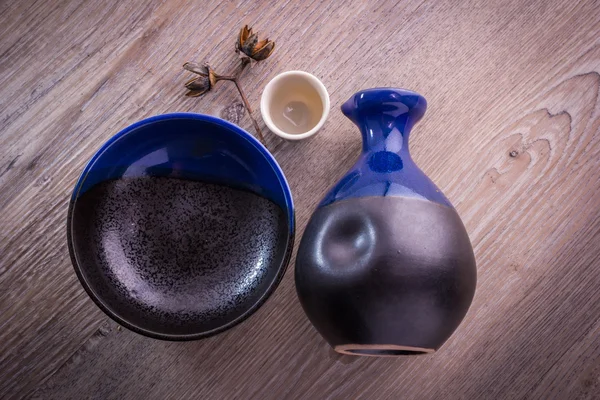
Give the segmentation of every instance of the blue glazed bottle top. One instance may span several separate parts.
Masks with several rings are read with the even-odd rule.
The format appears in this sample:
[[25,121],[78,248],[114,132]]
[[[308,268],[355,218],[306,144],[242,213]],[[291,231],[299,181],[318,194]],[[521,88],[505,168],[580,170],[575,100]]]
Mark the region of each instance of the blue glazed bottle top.
[[424,115],[427,107],[426,99],[417,93],[408,90],[391,88],[375,88],[358,92],[341,106],[342,112],[360,128],[363,142],[363,150],[359,159],[346,175],[337,183],[321,202],[320,207],[339,201],[351,198],[371,196],[397,196],[417,198],[438,203],[445,206],[452,207],[451,203],[429,178],[424,174],[412,160],[409,150],[409,135],[412,128]]

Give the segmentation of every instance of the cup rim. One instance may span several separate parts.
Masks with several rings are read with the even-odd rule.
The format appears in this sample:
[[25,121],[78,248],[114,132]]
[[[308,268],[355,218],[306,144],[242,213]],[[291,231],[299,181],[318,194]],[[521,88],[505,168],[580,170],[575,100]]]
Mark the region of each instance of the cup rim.
[[[324,124],[328,116],[330,108],[330,101],[328,92],[324,84],[314,75],[304,71],[296,70],[282,72],[270,80],[263,90],[261,97],[260,107],[263,120],[271,132],[287,140],[301,140],[309,137],[315,134]],[[323,103],[323,111],[318,123],[313,128],[306,132],[299,134],[293,134],[287,133],[278,128],[272,120],[270,115],[270,111],[267,102],[267,96],[272,91],[275,84],[279,81],[290,76],[300,76],[313,85],[320,96]]]

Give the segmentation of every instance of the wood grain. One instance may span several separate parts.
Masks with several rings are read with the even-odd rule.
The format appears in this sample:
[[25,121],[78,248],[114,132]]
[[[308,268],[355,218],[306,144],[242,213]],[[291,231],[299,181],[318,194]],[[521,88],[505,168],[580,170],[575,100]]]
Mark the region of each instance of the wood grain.
[[[326,2],[258,1],[221,2],[28,0],[20,2],[0,2],[0,254],[0,398],[78,399],[82,398],[331,399],[470,399],[474,398],[587,399],[600,398],[600,22],[600,6],[597,1]],[[184,61],[209,59],[217,71],[230,72],[237,64],[232,41],[242,24],[249,23],[278,43],[274,56],[244,73],[243,82],[251,103],[257,108],[262,87],[275,75],[289,69],[307,70],[322,79],[331,94],[332,112],[323,130],[314,138],[298,143],[284,142],[269,133],[267,143],[287,175],[295,199],[299,238],[316,203],[352,164],[362,148],[358,132],[337,109],[355,90],[382,85],[414,89],[428,98],[429,111],[411,135],[412,157],[455,204],[469,231],[478,262],[479,280],[474,303],[461,327],[437,354],[413,358],[377,359],[336,355],[305,318],[294,292],[292,267],[271,299],[250,320],[219,336],[192,343],[170,343],[145,338],[120,328],[101,313],[79,286],[69,261],[64,224],[70,192],[85,162],[114,132],[143,117],[173,111],[192,111],[218,115],[231,114],[239,100],[233,87],[224,82],[202,99],[185,99],[183,85],[189,74],[180,69]],[[250,118],[235,113],[239,125],[252,132]]]

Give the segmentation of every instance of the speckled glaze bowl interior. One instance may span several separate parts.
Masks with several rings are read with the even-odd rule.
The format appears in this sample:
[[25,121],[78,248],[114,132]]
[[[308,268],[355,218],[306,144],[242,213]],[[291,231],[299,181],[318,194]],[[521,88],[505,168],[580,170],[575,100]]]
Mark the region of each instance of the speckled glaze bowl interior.
[[86,291],[101,309],[123,326],[150,337],[169,340],[192,340],[212,335],[236,325],[257,310],[275,289],[286,270],[294,241],[294,210],[291,194],[283,173],[270,153],[252,136],[238,127],[220,119],[206,115],[178,113],[157,116],[138,122],[115,135],[96,153],[85,168],[74,189],[68,213],[67,230],[70,254],[77,275]]

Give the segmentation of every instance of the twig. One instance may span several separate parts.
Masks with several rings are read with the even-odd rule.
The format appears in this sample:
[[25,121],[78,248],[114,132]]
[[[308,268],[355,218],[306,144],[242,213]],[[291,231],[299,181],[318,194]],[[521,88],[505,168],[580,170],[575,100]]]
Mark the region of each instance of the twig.
[[233,75],[223,76],[221,75],[217,76],[218,80],[225,80],[234,82],[239,93],[241,97],[245,107],[257,133],[258,133],[259,139],[265,145],[264,137],[262,132],[257,122],[252,114],[253,112],[252,108],[240,84],[239,79],[240,75],[249,63],[248,59],[243,59],[240,70]]

